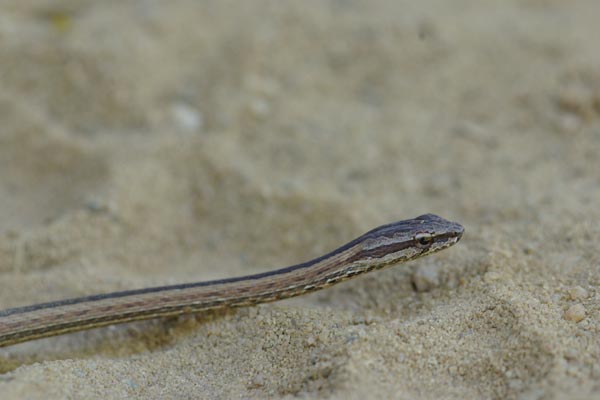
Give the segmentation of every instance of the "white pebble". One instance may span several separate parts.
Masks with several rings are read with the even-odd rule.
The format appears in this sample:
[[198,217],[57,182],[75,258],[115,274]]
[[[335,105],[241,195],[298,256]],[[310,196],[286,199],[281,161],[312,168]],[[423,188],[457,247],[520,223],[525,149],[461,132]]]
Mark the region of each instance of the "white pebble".
[[498,273],[493,271],[489,271],[484,274],[483,279],[486,283],[491,283],[497,281],[501,279],[501,275]]
[[426,264],[418,267],[413,274],[412,281],[417,292],[426,292],[438,287],[440,285],[439,270],[439,266],[435,264]]
[[568,308],[565,313],[564,316],[565,319],[571,321],[578,322],[582,321],[585,317],[586,311],[583,305],[579,304],[575,304]]
[[171,110],[173,117],[180,127],[190,131],[195,131],[202,127],[203,123],[203,119],[201,114],[198,111],[188,104],[179,102],[172,105]]
[[587,298],[588,294],[586,290],[580,286],[577,286],[573,287],[568,290],[569,296],[571,300],[579,300]]
[[271,108],[268,102],[262,99],[258,98],[257,98],[250,102],[250,109],[254,116],[258,118],[263,118],[267,116],[270,112]]

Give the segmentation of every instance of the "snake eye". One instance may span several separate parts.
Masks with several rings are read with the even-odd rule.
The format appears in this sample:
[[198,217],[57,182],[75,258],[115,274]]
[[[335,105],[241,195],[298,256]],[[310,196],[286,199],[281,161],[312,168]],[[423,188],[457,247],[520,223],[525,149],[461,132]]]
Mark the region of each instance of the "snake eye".
[[416,234],[414,239],[416,243],[417,246],[424,249],[430,247],[433,242],[433,237],[430,233],[422,232],[423,233],[418,233]]

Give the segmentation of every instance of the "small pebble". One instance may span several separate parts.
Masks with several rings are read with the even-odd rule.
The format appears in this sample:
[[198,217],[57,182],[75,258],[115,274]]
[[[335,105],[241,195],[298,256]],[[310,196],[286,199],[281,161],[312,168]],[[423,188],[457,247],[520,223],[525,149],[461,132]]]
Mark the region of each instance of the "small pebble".
[[516,379],[512,379],[508,380],[508,385],[510,389],[517,391],[521,391],[524,387],[525,385],[523,381],[515,378]]
[[190,131],[194,131],[202,128],[203,124],[203,118],[200,112],[191,106],[185,103],[176,103],[171,106],[171,112],[173,117],[178,124],[182,128]]
[[577,305],[573,305],[567,309],[564,315],[564,319],[571,321],[578,322],[582,321],[585,317],[586,310],[585,310],[584,306],[580,304],[575,304]]
[[265,384],[265,378],[263,374],[259,373],[253,377],[247,386],[248,389],[256,389],[264,386]]
[[263,118],[267,116],[270,112],[271,108],[268,102],[262,99],[256,98],[249,104],[251,112],[252,112],[255,117],[259,118]]
[[426,264],[418,267],[415,271],[412,278],[412,282],[417,292],[426,292],[438,287],[440,285],[439,270],[439,266],[435,264]]
[[498,273],[493,271],[489,271],[484,274],[483,279],[486,283],[491,283],[495,281],[497,281],[501,279],[501,275]]
[[571,300],[579,300],[587,298],[588,294],[586,290],[580,286],[571,287],[568,291],[569,296]]
[[564,354],[564,358],[569,361],[572,361],[577,359],[577,354],[574,349],[569,349],[566,349]]

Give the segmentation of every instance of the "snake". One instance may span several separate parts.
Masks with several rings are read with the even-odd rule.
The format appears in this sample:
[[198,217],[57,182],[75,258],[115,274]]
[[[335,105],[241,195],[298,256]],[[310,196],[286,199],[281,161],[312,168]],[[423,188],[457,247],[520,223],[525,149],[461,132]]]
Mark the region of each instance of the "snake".
[[223,308],[232,308],[256,305],[301,295],[328,287],[356,276],[392,265],[407,262],[439,251],[458,243],[465,229],[460,225],[433,214],[426,214],[417,217],[380,226],[326,254],[306,262],[262,273],[224,279],[145,288],[93,295],[8,309],[0,311],[0,347],[42,338],[133,321],[173,316]]

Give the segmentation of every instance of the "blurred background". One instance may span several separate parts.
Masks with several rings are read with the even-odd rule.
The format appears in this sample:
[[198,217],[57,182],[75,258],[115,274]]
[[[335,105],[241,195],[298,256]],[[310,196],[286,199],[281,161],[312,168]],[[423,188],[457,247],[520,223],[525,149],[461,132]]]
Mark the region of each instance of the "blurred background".
[[146,323],[55,338],[0,351],[0,390],[9,398],[77,395],[88,398],[157,397],[248,398],[310,397],[443,398],[592,398],[599,395],[600,261],[597,250],[600,191],[600,54],[598,50],[600,3],[594,0],[430,1],[139,1],[1,0],[0,13],[0,309],[101,292],[250,274],[311,259],[378,225],[431,212],[463,224],[467,232],[459,245],[437,256],[283,303],[202,319]]

